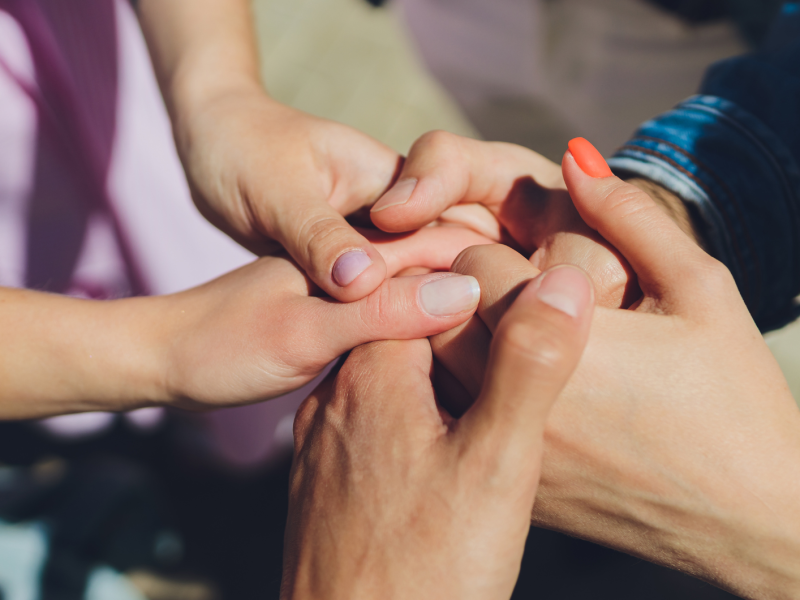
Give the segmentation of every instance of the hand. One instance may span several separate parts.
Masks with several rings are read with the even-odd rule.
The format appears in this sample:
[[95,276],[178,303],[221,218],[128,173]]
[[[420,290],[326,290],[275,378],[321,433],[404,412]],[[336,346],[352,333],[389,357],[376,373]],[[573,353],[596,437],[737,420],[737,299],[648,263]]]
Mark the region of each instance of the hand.
[[[694,575],[747,598],[795,598],[800,590],[800,415],[779,369],[751,319],[728,271],[692,243],[643,192],[613,177],[595,179],[585,175],[568,152],[563,163],[565,181],[582,217],[625,256],[636,272],[644,297],[633,310],[598,310],[593,321],[592,334],[581,364],[562,394],[548,422],[541,484],[533,517],[534,523],[601,543]],[[510,250],[498,246],[469,249],[457,260],[453,270],[479,278],[483,294],[476,319],[431,340],[436,357],[456,379],[462,407],[481,387],[481,367],[488,359],[488,343],[515,291],[538,272]]]
[[273,253],[281,245],[318,286],[334,298],[344,301],[358,300],[375,290],[387,276],[387,266],[372,244],[346,221],[345,217],[374,202],[390,186],[402,158],[389,148],[354,129],[302,113],[273,101],[256,85],[240,85],[184,112],[179,129],[178,141],[195,202],[207,219],[258,255]]
[[354,349],[336,377],[330,376],[300,407],[295,422],[295,459],[291,477],[282,598],[374,598],[489,599],[509,598],[517,578],[537,486],[544,424],[551,406],[578,361],[588,333],[593,303],[591,285],[584,273],[574,268],[554,269],[527,286],[497,326],[485,383],[474,407],[457,421],[438,409],[431,382],[432,356],[428,340],[378,342]]
[[202,213],[215,225],[258,255],[272,254],[281,245],[318,286],[333,297],[346,302],[360,299],[379,287],[387,275],[386,266],[374,247],[345,221],[343,217],[373,203],[391,184],[402,159],[395,151],[351,128],[305,114],[273,101],[261,87],[250,5],[247,0],[139,0],[137,9],[170,114],[178,148],[196,204]]
[[[206,285],[163,299],[160,318],[165,320],[170,349],[167,365],[171,402],[186,409],[252,403],[295,390],[313,379],[335,358],[357,346],[375,340],[420,338],[446,330],[464,321],[474,312],[480,293],[476,280],[441,272],[385,280],[377,290],[362,300],[344,305],[321,295],[294,262],[285,256],[266,257]],[[483,237],[462,228],[438,232],[429,228],[404,237],[367,234],[385,258],[389,276],[413,264],[440,271],[448,269],[458,252],[474,244],[487,243]]]
[[[391,232],[411,231],[433,221],[470,227],[491,239],[511,245],[530,258],[533,265],[542,270],[561,263],[575,264],[586,270],[594,281],[598,305],[609,307],[627,307],[640,298],[641,293],[627,261],[593,229],[586,225],[570,199],[559,165],[525,148],[509,144],[481,142],[442,132],[432,132],[419,139],[412,148],[396,183],[372,208],[372,220],[381,229]],[[657,195],[662,207],[690,233],[695,234],[682,201],[666,193]],[[655,187],[652,183],[639,180],[636,185]]]
[[[442,273],[387,280],[364,300],[344,305],[323,296],[289,257],[266,257],[203,286],[169,296],[90,301],[31,291],[0,288],[0,331],[4,332],[0,352],[0,418],[30,418],[96,410],[128,410],[149,405],[168,404],[186,408],[210,408],[255,402],[288,392],[312,380],[330,361],[355,346],[372,340],[418,338],[448,329],[472,315],[480,292],[475,279]],[[384,255],[390,275],[414,264],[434,269],[447,269],[460,249],[487,241],[474,232],[453,228],[437,232],[429,228],[406,237],[377,235],[371,239]]]

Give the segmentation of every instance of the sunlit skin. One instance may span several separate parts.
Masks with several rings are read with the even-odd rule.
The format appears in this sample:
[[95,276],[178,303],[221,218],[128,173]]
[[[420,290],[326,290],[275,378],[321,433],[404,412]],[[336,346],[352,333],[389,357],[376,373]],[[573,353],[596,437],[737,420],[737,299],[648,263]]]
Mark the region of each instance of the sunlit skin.
[[[344,304],[325,296],[287,255],[265,257],[204,285],[173,295],[105,301],[84,300],[26,290],[0,288],[0,331],[4,332],[0,353],[0,418],[30,418],[92,410],[120,411],[151,405],[204,409],[258,402],[291,391],[314,379],[330,361],[354,347],[372,340],[418,338],[445,331],[473,314],[477,300],[448,314],[430,314],[425,311],[423,289],[429,282],[454,275],[435,273],[386,280],[376,291],[360,301]],[[411,265],[424,265],[426,270],[445,271],[461,249],[487,241],[472,231],[461,229],[438,231],[429,228],[407,237],[368,234],[384,257],[390,275]]]
[[[642,191],[613,177],[592,178],[583,173],[569,152],[563,162],[565,181],[582,217],[625,256],[636,273],[644,296],[632,311],[596,309],[589,341],[581,363],[555,405],[547,424],[541,482],[533,515],[534,524],[570,533],[689,573],[747,598],[796,598],[800,590],[800,414],[778,366],[752,320],[729,272],[682,233]],[[465,250],[452,270],[477,277],[483,288],[477,315],[464,324],[431,339],[435,357],[448,371],[439,392],[456,413],[465,410],[480,391],[490,342],[502,315],[521,287],[539,271],[507,247],[487,246]]]
[[473,407],[457,421],[438,408],[431,378],[433,356],[428,340],[378,342],[354,349],[338,374],[330,377],[302,404],[295,421],[295,461],[292,469],[282,599],[380,599],[427,598],[462,600],[508,599],[518,576],[539,476],[544,423],[552,405],[580,358],[588,333],[593,305],[591,284],[584,273],[573,267],[560,267],[529,284],[498,324],[483,388]]

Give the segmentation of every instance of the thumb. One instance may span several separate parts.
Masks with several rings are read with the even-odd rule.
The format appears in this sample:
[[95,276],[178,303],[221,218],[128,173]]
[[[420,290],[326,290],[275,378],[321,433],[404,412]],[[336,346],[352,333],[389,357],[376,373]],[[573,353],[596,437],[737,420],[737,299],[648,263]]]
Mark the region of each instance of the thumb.
[[684,295],[677,292],[690,283],[687,273],[689,267],[706,256],[644,191],[615,177],[599,152],[584,138],[576,138],[569,143],[569,150],[562,160],[562,172],[573,202],[584,221],[599,233],[626,258],[637,275],[642,291],[649,295],[663,297],[670,295],[677,302]]
[[467,320],[476,310],[480,297],[480,287],[475,277],[453,274],[436,273],[417,276],[399,277],[386,280],[376,291],[359,301],[347,304],[333,303],[310,297],[308,301],[323,302],[325,312],[316,322],[321,326],[317,334],[321,346],[332,351],[329,360],[359,345],[378,340],[403,340],[425,338],[450,329]]
[[544,272],[526,286],[500,321],[494,334],[482,390],[475,404],[461,420],[459,433],[467,445],[478,444],[478,448],[503,448],[510,451],[513,457],[539,455],[546,418],[552,406],[578,364],[588,338],[594,302],[592,285],[587,275],[577,267],[562,265]]
[[444,132],[436,131],[423,135],[413,145],[395,184],[373,205],[370,215],[373,223],[383,230],[389,232],[403,232],[417,229],[435,220],[446,209],[462,200],[468,192],[470,185],[470,167],[472,150],[469,140]]
[[273,216],[271,229],[268,233],[278,241],[315,283],[329,295],[343,302],[351,302],[362,298],[376,289],[385,278],[387,273],[384,259],[368,240],[354,229],[336,209],[325,201],[296,199],[293,203],[281,207],[280,212]]
[[448,209],[460,203],[460,219],[487,237],[498,240],[501,234],[496,213],[522,179],[532,173],[552,173],[552,162],[524,148],[510,144],[478,141],[435,130],[424,135],[415,142],[411,149],[396,183],[373,206],[370,214],[374,225],[387,232],[403,232],[417,229],[437,219]]

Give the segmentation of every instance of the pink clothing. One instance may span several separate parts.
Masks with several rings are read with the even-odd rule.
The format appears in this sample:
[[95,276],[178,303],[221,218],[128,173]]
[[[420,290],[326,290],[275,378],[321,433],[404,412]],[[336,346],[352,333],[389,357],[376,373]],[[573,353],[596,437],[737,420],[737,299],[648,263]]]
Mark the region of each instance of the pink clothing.
[[[133,295],[170,293],[205,282],[252,260],[252,255],[208,223],[194,207],[173,142],[169,122],[134,12],[126,0],[0,0],[0,285],[31,288],[101,299]],[[211,417],[212,431],[228,443],[220,448],[222,455],[237,463],[257,463],[274,451],[275,429],[280,420],[293,413],[300,399],[296,394],[255,407],[225,411]],[[261,428],[252,435],[236,435],[244,423]]]

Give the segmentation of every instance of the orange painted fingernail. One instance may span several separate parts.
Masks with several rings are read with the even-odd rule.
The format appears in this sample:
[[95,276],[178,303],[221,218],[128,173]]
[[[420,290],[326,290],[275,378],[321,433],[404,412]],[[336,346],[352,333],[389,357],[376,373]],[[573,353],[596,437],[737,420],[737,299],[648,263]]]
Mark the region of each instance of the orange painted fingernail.
[[603,157],[595,147],[590,142],[583,138],[575,138],[568,143],[569,150],[575,159],[579,167],[588,175],[594,178],[601,178],[613,176],[612,171]]

